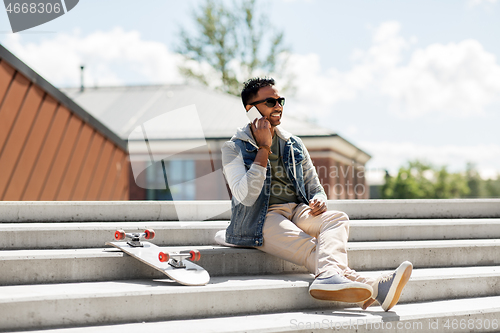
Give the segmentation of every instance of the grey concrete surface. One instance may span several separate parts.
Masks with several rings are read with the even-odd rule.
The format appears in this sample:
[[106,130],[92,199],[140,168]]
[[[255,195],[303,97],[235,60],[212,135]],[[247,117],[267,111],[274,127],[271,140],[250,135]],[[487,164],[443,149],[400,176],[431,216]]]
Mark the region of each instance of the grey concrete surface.
[[331,210],[338,210],[346,212],[353,219],[386,219],[419,218],[435,219],[442,218],[500,218],[500,199],[416,199],[412,200],[406,199],[402,200],[342,200],[328,201],[328,208]]
[[[9,285],[90,281],[99,281],[133,279],[163,278],[162,274],[113,248],[98,248],[94,249],[44,250],[22,250],[0,251],[0,285]],[[348,249],[349,264],[351,268],[359,271],[393,269],[407,259],[416,267],[490,266],[500,264],[500,240],[493,240],[465,240],[386,242],[351,242]],[[231,248],[216,246],[198,246],[202,257],[198,264],[207,270],[211,276],[253,275],[307,272],[304,266],[298,266],[255,249]],[[165,251],[191,250],[192,246],[166,247]]]
[[[500,327],[493,328],[492,322],[500,319],[500,200],[410,200],[330,201],[329,208],[348,212],[351,219],[349,265],[366,275],[374,277],[395,268],[404,260],[413,261],[415,269],[398,305],[387,314],[375,305],[364,312],[345,304],[316,301],[308,295],[307,288],[313,278],[304,268],[267,255],[255,249],[240,249],[212,246],[215,231],[227,227],[230,202],[67,202],[45,203],[23,202],[0,202],[0,311],[0,331],[71,327],[67,330],[51,330],[55,332],[101,331],[106,332],[323,332],[327,330],[304,326],[308,323],[323,322],[346,323],[353,318],[377,325],[335,330],[350,332],[384,331],[411,332],[439,332],[500,331]],[[163,275],[116,250],[102,248],[118,227],[129,231],[153,228],[157,233],[155,243],[180,249],[201,248],[202,264],[212,275],[211,283],[203,287],[184,287],[164,279]],[[417,328],[382,326],[390,323],[408,325],[425,325]],[[471,319],[475,328],[465,328]],[[477,326],[489,322],[488,329]],[[174,221],[183,216],[183,222]]]
[[314,333],[331,332],[361,333],[370,332],[400,332],[404,333],[427,332],[454,332],[458,333],[473,332],[498,332],[498,324],[500,316],[500,296],[469,299],[459,299],[410,304],[403,304],[397,305],[397,311],[384,312],[379,308],[364,311],[357,308],[351,308],[329,311],[325,310],[288,312],[267,314],[247,315],[185,320],[177,320],[158,322],[148,322],[114,325],[33,331],[33,333],[92,333],[97,331],[104,333],[143,332],[157,333],[172,332],[195,333],[255,333],[286,332],[301,333],[310,332]]
[[153,229],[156,235],[152,242],[159,246],[172,246],[188,244],[193,246],[200,245],[215,245],[214,236],[217,231],[224,229],[228,226],[229,221],[184,222],[171,221],[167,222],[87,222],[37,223],[0,223],[0,250],[33,249],[63,249],[96,248],[103,247],[106,242],[114,240],[114,232],[119,229],[123,229],[128,232],[142,232],[146,229]]
[[93,222],[116,221],[177,221],[181,215],[181,221],[187,221],[229,219],[230,213],[230,201],[210,201],[205,201],[86,201],[8,201],[0,202],[0,222],[69,222],[74,221]]
[[[213,278],[209,285],[201,287],[192,287],[180,286],[164,280],[113,281],[89,283],[0,287],[0,310],[3,316],[0,325],[1,330],[22,329],[32,327],[72,326],[79,325],[101,325],[110,323],[171,320],[230,316],[235,315],[285,312],[312,309],[321,309],[320,313],[334,315],[347,314],[351,311],[373,315],[387,315],[377,306],[370,307],[368,311],[362,312],[358,309],[345,309],[345,304],[316,300],[309,296],[308,287],[313,278],[309,275],[295,274],[250,277],[246,276]],[[401,302],[394,310],[400,316],[404,313],[405,303],[415,302],[414,295],[418,295],[418,301],[438,300],[445,297],[449,298],[466,297],[475,291],[493,300],[500,290],[500,275],[497,268],[490,267],[473,274],[470,268],[448,270],[416,270],[402,295]],[[405,314],[415,316],[431,313],[413,307],[415,312]],[[470,280],[475,276],[480,276],[481,283],[472,286]],[[456,280],[449,289],[442,288],[442,283],[448,283],[451,278]],[[454,316],[466,309],[471,310],[471,304],[453,311]],[[479,286],[484,283],[494,287],[486,293],[486,288]],[[462,288],[451,288],[460,285],[466,285],[472,289]],[[375,276],[381,272],[367,272],[368,275]],[[499,303],[492,309],[499,313]],[[491,312],[493,303],[488,303],[488,308]],[[452,313],[448,308],[446,313]],[[475,306],[481,308],[476,302]]]
[[397,219],[375,220],[351,220],[349,240],[358,242],[363,241],[378,241],[426,240],[481,239],[491,239],[500,238],[500,219],[473,219],[469,218],[459,219],[444,219]]
[[[222,200],[218,201],[114,201],[103,202],[71,201],[42,202],[36,201],[14,202],[0,202],[0,222],[54,222],[77,221],[95,222],[112,221],[164,221],[175,220],[188,221],[213,220],[229,220],[231,203]],[[437,200],[424,199],[420,200],[328,200],[328,208],[332,210],[338,210],[346,212],[353,219],[384,219],[407,218],[500,218],[500,199],[443,199]]]
[[[33,249],[63,249],[96,248],[102,247],[105,242],[113,240],[114,230],[123,229],[129,232],[139,232],[149,228],[154,229],[156,233],[156,237],[152,242],[160,246],[176,246],[188,244],[193,246],[206,245],[215,245],[214,236],[217,231],[228,227],[229,221],[189,221],[185,222],[171,221],[153,222],[92,222],[30,223],[0,223],[0,250]],[[492,239],[500,237],[500,219],[393,219],[389,220],[350,220],[350,241],[415,240],[477,239]]]

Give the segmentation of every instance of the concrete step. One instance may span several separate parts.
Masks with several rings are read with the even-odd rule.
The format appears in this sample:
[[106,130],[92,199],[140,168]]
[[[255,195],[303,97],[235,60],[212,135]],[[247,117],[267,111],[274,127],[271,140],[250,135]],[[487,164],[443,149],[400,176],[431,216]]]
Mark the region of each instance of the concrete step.
[[[114,231],[118,229],[124,229],[131,232],[144,230],[150,228],[154,229],[156,233],[154,243],[161,246],[202,245],[215,245],[214,236],[217,231],[228,227],[229,221],[204,221],[176,222],[92,222],[50,223],[0,223],[0,250],[27,249],[60,249],[98,248],[103,246],[105,242],[112,240]],[[500,219],[394,219],[390,220],[350,220],[350,241],[360,242],[369,241],[431,240],[456,239],[485,239],[500,238]]]
[[[308,287],[313,278],[305,269],[253,249],[213,247],[213,235],[228,225],[230,202],[0,202],[0,285],[0,331],[83,326],[68,331],[124,331],[201,332],[205,331],[226,332],[296,332],[325,331],[306,325],[321,322],[345,323],[353,319],[366,320],[357,331],[390,330],[384,324],[392,323],[425,325],[412,329],[398,328],[394,331],[460,331],[461,321],[473,319],[473,328],[469,326],[462,331],[487,331],[477,326],[489,320],[489,330],[500,331],[492,325],[494,319],[499,320],[500,268],[500,199],[482,200],[366,200],[329,201],[328,208],[347,212],[351,219],[349,251],[350,266],[368,276],[377,276],[382,270],[393,269],[404,260],[411,260],[416,267],[398,306],[386,314],[377,306],[364,311],[341,304],[315,300],[308,295]],[[211,284],[201,287],[184,287],[167,280],[165,276],[117,250],[111,248],[103,249],[105,242],[112,240],[114,231],[122,228],[129,231],[153,228],[158,235],[153,242],[161,246],[171,246],[175,250],[200,248],[202,255],[201,265],[212,274]]]
[[[316,300],[309,296],[308,287],[313,278],[308,274],[293,274],[293,275],[218,277],[213,278],[208,286],[192,287],[181,286],[164,279],[150,280],[117,281],[40,285],[4,286],[0,288],[0,312],[2,316],[0,323],[0,330],[100,325],[157,321],[248,315],[263,313],[292,312],[310,309],[323,309],[333,317],[338,312],[332,310],[344,308],[346,304]],[[465,268],[415,270],[401,298],[401,303],[437,300],[445,298],[483,297],[497,295],[500,291],[500,274],[497,267]],[[367,312],[375,317],[383,315],[379,306],[369,308]],[[365,272],[365,275],[376,276],[382,272]],[[400,315],[402,304],[393,309]],[[356,309],[351,311],[364,313]]]
[[439,267],[462,266],[475,266],[500,265],[500,239],[471,239],[469,240],[441,240],[419,241],[394,241],[350,243],[348,247],[349,252],[349,265],[354,267],[358,270],[383,269],[397,266],[401,262],[405,260],[411,261],[415,267]]
[[[163,278],[162,274],[133,258],[114,248],[97,248],[94,249],[44,250],[20,250],[0,251],[0,284],[4,285],[90,281]],[[466,266],[487,266],[500,265],[500,239],[489,239],[485,240],[460,240],[384,242],[349,242],[349,264],[351,268],[361,271],[370,270],[393,269],[405,260],[410,260],[416,268]],[[199,264],[207,270],[211,276],[250,275],[307,272],[305,268],[288,262],[255,249],[241,248],[230,248],[218,246],[194,246],[202,252]],[[194,247],[183,246],[179,247],[166,247],[165,250],[180,251],[192,249]]]
[[67,249],[98,248],[103,247],[106,242],[114,240],[114,232],[119,229],[123,229],[129,232],[142,232],[146,229],[154,229],[156,235],[153,242],[159,246],[198,245],[215,245],[214,236],[217,231],[227,228],[229,221],[183,222],[89,222],[53,223],[0,223],[0,232],[2,236],[0,240],[0,250],[27,249]]
[[413,240],[477,239],[489,239],[500,238],[500,218],[470,219],[396,219],[374,220],[350,220],[350,235],[349,240],[358,242],[363,241],[390,241]]
[[[0,285],[9,285],[97,281],[136,279],[162,279],[167,277],[160,272],[116,249],[111,247],[107,248],[56,250],[22,250],[0,251]],[[237,249],[215,246],[197,246],[201,253],[201,260],[197,263],[208,271],[212,277],[227,275],[240,275],[277,274],[287,272],[298,272],[307,273],[306,267],[301,267],[254,249]],[[169,247],[164,250],[180,251],[192,249],[194,247]]]
[[403,333],[426,332],[453,332],[457,333],[474,332],[498,332],[500,328],[500,296],[446,300],[406,304],[398,304],[391,312],[384,312],[375,308],[364,311],[357,308],[347,308],[339,310],[316,310],[237,316],[184,320],[176,320],[157,322],[148,322],[113,325],[70,328],[39,330],[29,332],[36,333],[93,333],[97,331],[103,333],[147,332],[152,333],[177,332],[190,333],[243,333],[306,332],[318,333],[336,331],[351,333],[380,332],[398,332]]
[[[43,202],[39,201],[10,201],[0,202],[0,222],[63,222],[72,221],[91,222],[114,221],[189,221],[212,220],[229,220],[231,213],[231,204],[230,200],[204,201],[66,201]],[[328,209],[344,211],[353,219],[434,218],[500,218],[500,199],[419,199],[417,200],[331,200],[327,202]]]

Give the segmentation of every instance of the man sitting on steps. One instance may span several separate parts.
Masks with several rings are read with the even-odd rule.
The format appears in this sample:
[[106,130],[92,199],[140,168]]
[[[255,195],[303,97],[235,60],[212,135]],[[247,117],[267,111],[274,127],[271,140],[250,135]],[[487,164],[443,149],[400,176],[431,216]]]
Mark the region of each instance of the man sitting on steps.
[[225,143],[222,148],[223,171],[232,193],[232,206],[231,223],[227,229],[215,237],[223,245],[253,247],[296,264],[305,266],[316,277],[309,289],[311,296],[318,299],[354,303],[361,302],[364,309],[377,300],[386,312],[397,303],[412,271],[412,264],[406,260],[393,273],[374,279],[363,276],[348,267],[347,246],[349,226],[348,217],[344,212],[327,210],[326,203],[327,198],[306,148],[300,139],[279,127],[283,115],[284,97],[280,96],[272,78],[255,78],[246,82],[241,94],[243,104],[247,112],[255,105],[262,117],[238,130],[231,140]]

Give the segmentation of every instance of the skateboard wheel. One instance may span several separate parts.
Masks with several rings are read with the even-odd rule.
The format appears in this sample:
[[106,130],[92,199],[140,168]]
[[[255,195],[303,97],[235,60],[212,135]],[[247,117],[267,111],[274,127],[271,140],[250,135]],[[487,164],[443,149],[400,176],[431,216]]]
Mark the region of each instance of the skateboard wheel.
[[190,255],[190,260],[193,261],[199,261],[201,257],[201,255],[199,251],[197,250],[191,250],[190,253],[191,257]]
[[122,230],[117,230],[114,235],[116,241],[117,240],[121,240],[125,239],[126,235],[124,231]]
[[168,253],[160,252],[158,256],[160,262],[166,262],[168,261],[170,256],[169,255]]
[[146,236],[145,234],[145,239],[153,239],[155,237],[155,233],[154,230],[150,229],[146,229],[145,232]]

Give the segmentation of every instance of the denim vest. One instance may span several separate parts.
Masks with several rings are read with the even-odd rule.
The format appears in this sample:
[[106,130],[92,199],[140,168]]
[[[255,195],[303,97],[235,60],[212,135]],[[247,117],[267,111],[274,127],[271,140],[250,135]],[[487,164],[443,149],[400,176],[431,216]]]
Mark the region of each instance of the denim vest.
[[[246,206],[237,201],[233,195],[232,202],[232,207],[231,222],[229,226],[226,230],[226,242],[233,244],[243,246],[255,247],[262,246],[263,242],[263,237],[262,232],[265,219],[269,206],[269,202],[271,183],[271,168],[269,160],[267,166],[266,178],[261,192],[255,203],[251,206]],[[302,163],[305,157],[302,144],[297,137],[291,136],[289,140],[285,142],[280,139],[280,148],[282,151],[283,164],[287,175],[295,188],[298,199],[303,203],[308,205],[310,197],[308,197],[305,189]],[[234,141],[237,148],[242,154],[243,159],[247,172],[255,159],[257,154],[258,148],[250,142],[237,139]],[[282,149],[283,141],[285,146]]]

